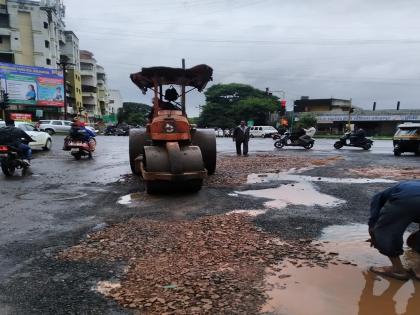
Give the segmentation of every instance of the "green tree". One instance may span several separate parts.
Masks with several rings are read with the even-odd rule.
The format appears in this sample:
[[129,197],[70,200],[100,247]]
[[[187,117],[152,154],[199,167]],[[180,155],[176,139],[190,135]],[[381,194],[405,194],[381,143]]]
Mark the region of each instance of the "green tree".
[[149,113],[151,112],[151,108],[148,104],[129,102],[123,103],[123,107],[119,109],[117,115],[117,119],[119,123],[125,122],[131,125],[139,125],[143,126],[146,125]]
[[199,118],[198,123],[200,127],[211,127],[230,128],[238,124],[240,120],[254,120],[256,124],[266,124],[268,113],[276,110],[276,103],[279,99],[273,96],[269,96],[264,92],[249,85],[234,83],[229,84],[219,84],[211,86],[205,93],[206,99],[206,103]]
[[299,118],[299,125],[304,128],[316,127],[317,123],[317,118],[314,114],[310,113],[303,113]]

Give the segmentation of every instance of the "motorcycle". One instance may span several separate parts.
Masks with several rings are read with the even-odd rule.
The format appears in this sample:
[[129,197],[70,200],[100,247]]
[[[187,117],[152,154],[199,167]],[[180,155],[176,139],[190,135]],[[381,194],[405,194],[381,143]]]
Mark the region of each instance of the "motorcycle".
[[96,146],[96,142],[95,138],[91,138],[88,140],[84,140],[84,134],[83,130],[79,130],[78,132],[81,136],[69,136],[64,139],[64,145],[63,150],[70,151],[72,156],[77,160],[80,160],[84,156],[88,156],[89,159],[92,159],[92,154],[95,150]]
[[365,150],[370,150],[372,146],[374,141],[365,137],[361,138],[353,135],[352,134],[351,132],[346,132],[339,140],[334,143],[334,148],[336,149],[340,149],[344,146],[359,147],[364,149]]
[[306,149],[311,149],[314,145],[315,141],[311,136],[307,134],[308,140],[304,141],[303,141],[297,137],[292,136],[290,132],[286,131],[283,135],[273,135],[273,139],[276,140],[274,144],[275,148],[282,148],[285,146],[300,146],[305,148]]
[[30,165],[22,160],[20,156],[20,151],[16,148],[11,146],[5,145],[0,145],[0,162],[2,171],[6,177],[10,177],[14,175],[16,169],[22,169],[22,176],[24,176],[26,172]]
[[104,135],[109,136],[115,136],[117,133],[117,128],[114,126],[110,126],[106,127],[106,129],[104,133]]

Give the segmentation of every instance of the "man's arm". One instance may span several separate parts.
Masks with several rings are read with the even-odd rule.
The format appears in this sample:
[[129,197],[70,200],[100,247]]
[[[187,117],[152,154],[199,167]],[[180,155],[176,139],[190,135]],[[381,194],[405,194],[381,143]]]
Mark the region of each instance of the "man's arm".
[[387,189],[382,192],[376,194],[372,199],[370,206],[370,217],[368,222],[369,226],[369,228],[373,228],[379,218],[380,212],[380,211],[389,199],[396,186]]
[[238,127],[234,128],[234,130],[232,134],[233,141],[234,140],[236,140],[237,135],[238,131]]

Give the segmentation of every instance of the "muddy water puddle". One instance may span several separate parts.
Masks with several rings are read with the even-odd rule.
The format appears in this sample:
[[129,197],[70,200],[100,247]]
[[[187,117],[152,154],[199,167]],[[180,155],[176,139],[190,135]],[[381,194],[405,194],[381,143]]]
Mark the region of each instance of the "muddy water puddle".
[[317,205],[325,207],[334,207],[344,203],[345,201],[320,192],[310,183],[301,182],[291,184],[287,184],[274,188],[236,192],[241,195],[247,195],[260,198],[271,199],[264,204],[268,208],[273,208],[280,209],[284,208],[288,205],[294,205],[315,206]]
[[118,199],[117,203],[123,205],[134,205],[139,204],[147,199],[152,198],[141,192],[136,192],[138,193],[134,193],[126,195],[123,196]]
[[[317,267],[303,267],[299,268],[289,263],[280,264],[281,272],[276,272],[269,270],[266,277],[268,301],[262,310],[263,314],[300,315],[324,315],[328,314],[341,315],[377,315],[420,315],[420,281],[412,280],[406,282],[386,278],[367,272],[368,265],[389,265],[388,260],[374,249],[366,242],[367,237],[367,225],[357,224],[344,226],[332,226],[325,229],[323,234],[319,241],[324,247],[326,251],[337,253],[340,260],[354,262],[357,266],[346,264],[330,264],[327,268]],[[408,250],[402,259],[407,267],[420,263],[420,256]]]
[[353,184],[379,183],[395,183],[395,180],[376,178],[377,179],[369,178],[344,178],[322,177],[311,176],[305,175],[295,174],[290,172],[270,173],[254,174],[250,174],[247,179],[247,184],[256,184],[269,182],[282,181],[308,182],[323,182],[330,183]]

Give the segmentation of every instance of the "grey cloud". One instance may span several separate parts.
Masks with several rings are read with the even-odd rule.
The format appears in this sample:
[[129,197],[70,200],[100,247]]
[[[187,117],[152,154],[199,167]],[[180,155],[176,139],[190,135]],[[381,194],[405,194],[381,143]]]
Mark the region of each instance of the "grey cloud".
[[[420,82],[420,20],[420,1],[358,0],[259,0],[230,0],[148,1],[128,0],[114,1],[88,0],[67,0],[67,26],[78,34],[83,48],[94,52],[98,60],[107,70],[111,87],[121,89],[126,100],[150,102],[151,95],[142,96],[128,78],[129,73],[137,71],[143,66],[160,65],[179,66],[181,58],[185,57],[189,66],[199,63],[207,63],[214,68],[214,83],[228,83],[233,81],[251,84],[263,89],[268,86],[276,90],[285,90],[289,104],[299,96],[352,98],[357,105],[368,107],[376,100],[379,108],[392,108],[399,99],[403,107],[420,108],[417,89]],[[197,105],[204,102],[204,98],[195,93],[190,99],[189,114],[197,115]]]

